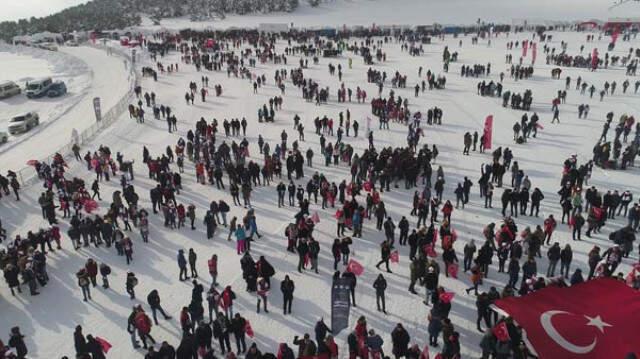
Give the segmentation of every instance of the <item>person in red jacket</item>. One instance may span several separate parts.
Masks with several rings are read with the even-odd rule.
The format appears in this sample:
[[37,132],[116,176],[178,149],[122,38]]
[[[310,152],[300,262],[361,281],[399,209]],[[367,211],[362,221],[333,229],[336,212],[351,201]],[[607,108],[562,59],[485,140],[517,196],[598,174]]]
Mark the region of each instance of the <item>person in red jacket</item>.
[[453,210],[453,206],[451,202],[448,199],[442,209],[443,214],[444,218],[443,220],[445,220],[449,222],[450,224],[451,220],[451,214]]
[[553,215],[549,215],[549,216],[544,222],[544,229],[546,244],[549,245],[553,231],[554,231],[557,225],[557,223],[554,218]]
[[138,306],[136,315],[134,320],[135,326],[138,331],[139,336],[143,343],[143,348],[147,350],[147,339],[149,339],[153,345],[156,342],[150,334],[151,329],[152,325],[151,319],[145,313],[141,306]]
[[97,264],[93,259],[89,258],[86,263],[85,265],[85,269],[90,279],[91,283],[95,288],[97,284],[96,279],[97,281],[98,268]]

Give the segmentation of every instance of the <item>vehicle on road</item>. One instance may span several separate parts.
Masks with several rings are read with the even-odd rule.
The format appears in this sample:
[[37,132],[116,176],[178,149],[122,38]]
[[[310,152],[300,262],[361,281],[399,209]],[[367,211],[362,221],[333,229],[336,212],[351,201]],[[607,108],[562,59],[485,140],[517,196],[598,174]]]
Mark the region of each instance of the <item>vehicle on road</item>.
[[21,133],[27,132],[33,128],[39,125],[39,115],[34,112],[29,112],[25,114],[13,117],[9,122],[8,130],[11,135],[15,135]]
[[28,98],[39,98],[47,95],[48,91],[53,83],[52,79],[50,77],[39,80],[27,82],[26,87],[26,94]]
[[52,97],[57,97],[62,96],[67,93],[67,88],[64,82],[60,81],[55,81],[50,87],[47,93],[47,96],[51,98]]
[[0,99],[8,98],[17,95],[21,93],[21,89],[20,88],[17,84],[12,81],[3,81],[5,82],[0,82]]

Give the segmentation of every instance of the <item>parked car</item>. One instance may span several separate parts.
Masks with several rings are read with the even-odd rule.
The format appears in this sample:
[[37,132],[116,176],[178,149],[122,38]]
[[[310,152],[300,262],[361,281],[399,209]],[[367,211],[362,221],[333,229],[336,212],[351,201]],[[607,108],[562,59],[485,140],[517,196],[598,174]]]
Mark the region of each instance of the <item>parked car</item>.
[[65,44],[67,45],[65,46],[74,47],[78,47],[79,45],[79,43],[74,39],[70,39],[72,40],[68,40]]
[[26,114],[14,117],[9,121],[8,130],[11,135],[20,134],[18,133],[28,132],[30,129],[39,125],[39,117],[37,113],[33,112],[28,112]]
[[54,43],[42,43],[36,46],[40,47],[39,48],[50,51],[58,51],[58,46]]
[[64,82],[60,81],[56,81],[50,86],[48,91],[47,94],[48,97],[57,97],[62,96],[67,93],[67,88]]
[[0,83],[0,99],[7,98],[17,95],[21,93],[21,89],[20,88],[17,84],[12,81],[6,81]]
[[2,131],[0,131],[0,144],[3,144],[7,142],[8,140],[8,134],[6,132]]
[[29,82],[27,82],[26,87],[26,94],[28,98],[39,98],[45,96],[53,83],[51,78],[47,78],[43,79]]

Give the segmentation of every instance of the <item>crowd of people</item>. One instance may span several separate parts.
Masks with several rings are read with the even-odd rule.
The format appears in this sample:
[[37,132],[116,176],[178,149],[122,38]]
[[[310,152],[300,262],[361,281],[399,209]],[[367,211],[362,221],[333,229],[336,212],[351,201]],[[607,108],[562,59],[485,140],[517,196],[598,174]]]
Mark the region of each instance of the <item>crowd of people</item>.
[[[262,240],[253,192],[260,186],[277,193],[278,207],[292,207],[295,213],[280,243],[269,243],[297,255],[299,273],[318,275],[322,250],[331,254],[333,279],[345,278],[349,284],[351,306],[356,307],[356,290],[375,293],[377,310],[387,316],[386,292],[390,286],[382,272],[364,290],[350,256],[360,239],[374,232],[366,223],[385,234],[376,268],[389,274],[401,251],[408,251],[410,277],[406,283],[408,293],[422,296],[420,302],[431,308],[425,325],[430,341],[425,344],[400,323],[391,331],[391,349],[362,315],[347,336],[347,355],[336,343],[330,329],[320,317],[313,328],[314,337],[307,333],[275,348],[258,348],[257,341],[247,346],[246,337],[255,337],[249,321],[233,307],[237,297],[232,285],[218,282],[222,267],[216,253],[199,253],[187,244],[176,252],[178,281],[191,280],[192,290],[177,318],[182,332],[175,348],[168,340],[158,344],[151,334],[160,314],[165,321],[174,319],[163,309],[157,288],[147,293],[146,305],[135,302],[138,277],[128,270],[123,284],[134,306],[125,324],[133,348],[143,347],[145,359],[213,359],[219,351],[225,358],[357,358],[425,358],[430,347],[446,359],[461,358],[461,335],[451,315],[454,295],[442,285],[443,278],[469,274],[471,286],[465,292],[475,296],[477,330],[483,333],[480,343],[464,343],[481,349],[483,358],[528,358],[532,355],[516,322],[491,310],[491,305],[500,298],[524,296],[549,286],[570,286],[598,277],[615,277],[640,290],[640,276],[628,277],[616,269],[630,255],[640,220],[640,206],[627,188],[588,188],[594,165],[609,168],[621,157],[621,169],[634,165],[640,128],[631,115],[621,115],[612,145],[605,140],[614,115],[610,113],[591,161],[580,164],[577,155],[562,162],[559,195],[560,216],[538,214],[546,195],[526,173],[526,165],[508,148],[496,148],[481,166],[476,180],[445,175],[446,164],[436,163],[439,151],[435,144],[421,143],[421,112],[410,110],[410,102],[394,92],[415,80],[397,71],[390,80],[385,72],[369,68],[366,78],[378,86],[378,97],[371,97],[371,115],[378,118],[380,130],[389,129],[389,119],[408,129],[407,144],[382,144],[367,124],[368,147],[359,151],[348,142],[358,136],[359,125],[348,109],[335,120],[323,107],[313,123],[320,147],[306,146],[304,121],[297,115],[292,119],[297,141],[284,129],[274,144],[259,135],[255,143],[245,137],[254,120],[224,117],[220,132],[217,119],[200,119],[162,153],[152,153],[145,145],[142,149],[142,162],[155,186],[146,194],[137,194],[133,169],[135,161],[103,145],[81,156],[79,146],[72,150],[85,173],[71,177],[65,158],[59,153],[51,163],[33,162],[44,190],[37,201],[50,227],[27,232],[26,237],[0,229],[0,239],[8,248],[0,252],[0,266],[12,295],[23,296],[22,285],[26,284],[30,295],[38,295],[49,282],[47,254],[61,250],[62,224],[74,250],[98,257],[91,247],[112,247],[128,266],[134,259],[134,241],[140,247],[155,239],[148,222],[156,217],[164,222],[163,231],[188,231],[203,226],[208,241],[220,237],[234,241],[246,292],[255,295],[257,313],[267,315],[273,278],[281,269],[265,256],[252,254],[252,243]],[[255,62],[280,64],[301,51],[291,46],[284,55],[276,53],[277,36],[222,35],[215,56],[206,51],[206,37],[193,35],[189,45],[175,43],[166,34],[156,34],[154,39],[172,44],[152,56],[161,78],[166,67],[177,73],[179,64],[165,66],[158,60],[179,50],[182,68],[204,68],[249,80],[256,95],[267,77],[255,73]],[[554,233],[565,221],[571,228],[573,241],[582,241],[582,229],[586,223],[585,237],[596,235],[619,215],[623,217],[621,228],[608,234],[614,245],[596,244],[588,255],[588,275],[573,263],[572,245],[561,246]],[[460,217],[451,216],[471,202],[477,202],[502,219],[478,229],[480,243],[465,240],[461,271],[455,246]],[[276,72],[275,81],[284,96],[286,80],[301,89],[300,98],[320,104],[329,102],[329,89],[306,77],[305,66]],[[111,264],[91,257],[75,274],[84,302],[94,301],[90,292],[98,287],[98,274],[104,291],[110,289]],[[197,184],[228,192],[234,201],[232,207],[223,200],[212,200],[206,208],[198,208],[184,196],[183,174],[193,169]],[[144,126],[144,107],[152,108],[155,120],[166,119],[169,132],[177,131],[175,114],[168,105],[157,106],[155,92],[137,93],[138,103],[129,107],[130,116]],[[478,82],[478,94],[502,97],[504,106],[529,112],[533,100],[530,89],[522,95],[503,90],[501,82]],[[105,358],[111,344],[97,335],[85,335],[79,324],[72,335],[77,358]],[[334,212],[336,231],[331,248],[322,248],[316,228],[321,210]],[[0,341],[0,358],[27,358],[28,351],[19,328],[13,326],[7,348]],[[525,114],[513,127],[515,144],[521,144],[537,134],[539,117]],[[390,191],[413,191],[411,212],[398,216],[387,209]],[[280,283],[283,316],[294,316],[304,308],[292,310],[296,285],[287,274]],[[276,96],[258,110],[258,122],[288,121],[274,116],[283,106],[283,97]],[[414,92],[445,88],[446,78],[428,71],[423,79],[421,67]],[[12,171],[0,179],[0,201],[9,201],[10,187],[19,201],[20,186]],[[464,154],[486,150],[488,139],[477,132],[464,134]],[[376,61],[387,61],[384,47],[399,43],[409,49],[401,35],[365,44],[377,51]],[[208,94],[208,76],[190,83],[184,99],[191,106],[199,89],[203,103]],[[460,67],[462,76],[490,76],[490,64]],[[498,259],[498,276],[504,287],[485,285],[494,256]],[[511,66],[511,76],[524,81],[533,75],[533,67]],[[443,109],[428,109],[427,123],[442,125]],[[120,188],[102,200],[101,183],[116,180]],[[205,257],[211,285],[205,289],[197,270]],[[351,69],[351,57],[347,67],[329,65],[330,75],[341,77]],[[339,102],[351,102],[352,89],[342,86],[338,91]],[[331,167],[345,167],[352,176],[336,180]],[[343,46],[354,55],[367,53],[355,38],[353,46]],[[502,187],[501,206],[493,210],[494,189]],[[518,216],[534,217],[535,227],[518,225]],[[367,100],[366,91],[357,88],[357,103]],[[635,123],[635,139],[621,152]],[[447,70],[452,57],[446,48],[442,60]],[[323,159],[324,167],[312,161],[317,152]],[[506,328],[508,336],[497,335],[496,327]],[[150,209],[141,205],[140,195],[150,202]],[[98,211],[96,199],[110,205]],[[546,270],[541,268],[543,251],[548,264]],[[384,86],[390,83],[393,89],[384,97]],[[222,85],[215,85],[216,97],[222,94]],[[234,54],[244,46],[254,50]],[[444,184],[457,182],[450,191]],[[159,76],[151,66],[146,72]],[[511,182],[502,179],[510,171]],[[316,48],[325,45],[315,38]],[[374,61],[364,54],[365,64]],[[476,183],[479,195],[471,193]],[[286,41],[303,41],[292,36]],[[232,350],[231,334],[237,346]]]

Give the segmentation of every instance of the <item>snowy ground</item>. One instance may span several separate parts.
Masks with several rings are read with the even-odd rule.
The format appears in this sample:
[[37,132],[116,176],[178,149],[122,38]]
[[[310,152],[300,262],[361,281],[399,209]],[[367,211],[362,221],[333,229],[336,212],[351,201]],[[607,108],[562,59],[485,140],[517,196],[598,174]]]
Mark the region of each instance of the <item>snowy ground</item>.
[[[207,241],[201,221],[211,200],[222,198],[233,204],[228,192],[196,184],[193,167],[189,162],[183,177],[184,189],[176,200],[180,203],[197,205],[197,230],[165,230],[160,217],[151,215],[150,244],[143,244],[137,232],[131,234],[134,244],[134,262],[129,266],[111,250],[90,248],[75,252],[67,238],[62,242],[65,249],[49,255],[49,274],[52,280],[39,297],[11,296],[5,285],[0,288],[0,328],[20,325],[34,358],[53,358],[73,354],[73,328],[80,323],[86,332],[105,338],[115,345],[109,358],[136,358],[125,329],[132,304],[145,304],[150,289],[158,289],[165,309],[175,318],[190,299],[190,283],[178,282],[177,249],[193,247],[199,255],[198,268],[205,286],[210,284],[205,260],[216,252],[220,260],[220,283],[232,285],[239,297],[234,307],[252,323],[260,350],[275,352],[278,343],[313,330],[314,323],[322,316],[329,322],[330,286],[332,260],[330,250],[335,231],[334,210],[322,210],[313,204],[310,210],[319,212],[321,221],[315,233],[321,244],[320,274],[296,273],[297,257],[285,251],[284,228],[297,210],[292,208],[277,209],[275,186],[255,188],[252,200],[263,237],[252,246],[254,259],[263,254],[276,268],[275,287],[270,296],[271,314],[255,314],[255,295],[245,293],[235,243],[226,241],[228,231],[220,228],[213,241]],[[396,43],[383,45],[388,62],[374,65],[391,76],[396,70],[408,76],[408,89],[395,89],[396,94],[408,98],[413,112],[437,106],[444,110],[443,126],[425,127],[426,135],[420,143],[436,144],[441,152],[436,164],[443,167],[446,179],[445,198],[454,199],[453,189],[466,175],[476,184],[481,164],[491,161],[490,154],[473,153],[462,157],[462,134],[481,130],[485,115],[494,114],[494,146],[508,146],[535,187],[541,188],[545,195],[540,218],[520,217],[515,220],[519,228],[538,225],[549,214],[561,215],[557,196],[563,160],[576,153],[582,161],[589,158],[607,112],[638,114],[639,95],[620,93],[625,71],[616,67],[595,72],[564,67],[562,77],[581,78],[600,89],[605,81],[617,80],[619,90],[603,102],[581,95],[572,88],[561,108],[561,124],[551,125],[550,103],[557,90],[564,89],[564,80],[552,80],[540,46],[534,78],[516,83],[507,76],[503,84],[506,91],[533,89],[533,111],[537,112],[545,129],[523,146],[512,143],[512,124],[522,116],[522,112],[500,107],[500,100],[476,95],[476,82],[485,80],[459,77],[460,65],[493,64],[490,79],[496,81],[500,72],[505,70],[506,41],[531,38],[531,33],[495,38],[489,48],[484,40],[473,47],[465,37],[461,48],[453,37],[426,47],[425,56],[411,57]],[[155,91],[159,103],[170,105],[178,119],[178,133],[168,134],[165,122],[148,121],[142,126],[125,116],[96,140],[92,150],[103,144],[135,160],[136,188],[143,206],[149,208],[148,190],[156,184],[147,178],[141,156],[143,144],[154,154],[161,154],[168,145],[172,146],[200,119],[247,117],[251,159],[261,162],[255,142],[259,133],[274,147],[283,129],[288,130],[290,142],[295,138],[292,116],[300,114],[306,129],[306,141],[300,143],[303,151],[309,146],[319,155],[319,138],[313,133],[313,117],[327,115],[337,119],[338,112],[350,109],[353,118],[361,122],[361,134],[371,110],[369,104],[337,103],[335,92],[339,85],[337,77],[328,76],[327,63],[342,64],[345,86],[366,88],[368,99],[378,93],[374,85],[366,83],[366,66],[355,55],[353,70],[348,68],[346,55],[338,59],[320,59],[320,64],[305,71],[305,76],[331,88],[330,104],[318,107],[301,99],[301,93],[288,82],[283,109],[276,113],[276,123],[257,123],[257,108],[281,92],[272,84],[275,69],[295,67],[298,57],[289,57],[289,65],[260,64],[253,71],[267,76],[267,84],[254,96],[250,81],[226,77],[226,72],[206,72],[211,86],[220,83],[224,88],[224,96],[186,107],[183,96],[190,81],[200,82],[201,74],[181,63],[179,73],[160,75],[158,82],[145,78],[142,83],[144,91]],[[416,343],[425,345],[428,308],[422,304],[424,288],[419,288],[420,296],[409,295],[408,248],[400,248],[400,264],[391,266],[394,273],[388,275],[387,316],[376,311],[373,281],[380,271],[375,269],[383,234],[366,221],[363,239],[355,240],[352,257],[365,265],[365,274],[358,279],[357,297],[358,307],[352,310],[350,328],[361,314],[367,317],[369,325],[384,336],[386,352],[391,350],[390,332],[397,323],[402,321]],[[464,358],[478,357],[480,334],[475,329],[475,297],[463,293],[470,280],[463,274],[459,280],[441,277],[441,284],[456,293],[450,318],[461,335]],[[491,222],[500,223],[499,200],[502,191],[496,190],[493,209],[485,209],[479,201],[477,185],[472,190],[471,203],[463,210],[454,210],[452,223],[460,238],[454,245],[461,260],[464,243],[482,237],[482,227]],[[37,205],[38,188],[25,189],[23,201],[0,200],[0,214],[11,237],[45,225]],[[74,274],[90,256],[113,267],[112,290],[92,290],[93,301],[84,303]],[[418,98],[412,96],[419,66],[440,73],[443,46],[459,52],[459,62],[451,64],[446,90],[427,91]],[[570,242],[574,250],[574,265],[586,269],[586,254],[594,244],[609,248],[608,231],[619,228],[626,220],[608,221],[603,234],[572,243],[567,225],[560,225],[554,237],[563,246]],[[595,170],[591,182],[601,190],[616,189],[640,193],[636,168],[623,172]],[[404,214],[414,226],[416,219],[409,216],[413,190],[395,189],[381,196],[395,222]],[[4,167],[23,164],[30,153],[48,145],[40,141],[30,141],[0,157]],[[292,317],[281,315],[282,296],[277,285],[286,273],[297,283]],[[404,146],[407,127],[392,122],[390,131],[374,131],[377,146]],[[176,318],[151,329],[156,340],[178,344],[181,330]],[[350,175],[348,166],[323,167],[317,154],[312,169],[305,167],[306,180],[315,169],[337,183]],[[569,54],[576,54],[586,35],[573,33],[555,33],[549,46],[559,49],[561,40],[569,43]],[[125,293],[125,272],[134,271],[141,282],[136,289],[138,299],[132,302]],[[501,289],[508,279],[506,274],[498,274],[494,264],[482,290],[494,285]],[[101,212],[110,204],[110,192],[120,189],[117,181],[102,184]],[[69,172],[91,182],[93,177],[80,162],[71,161]],[[577,104],[588,103],[592,108],[588,119],[577,120]],[[619,42],[615,54],[621,55],[640,45],[639,40],[628,43]],[[107,81],[120,82],[122,73],[107,63]],[[360,152],[368,145],[363,137],[344,139]],[[337,336],[342,358],[346,357],[346,330]],[[74,120],[58,121],[61,135],[70,132]],[[596,45],[604,55],[608,38],[587,45],[588,52]],[[92,50],[80,48],[99,63],[108,59]],[[546,258],[538,261],[538,273],[546,272]],[[244,216],[242,207],[232,207],[231,216]],[[180,62],[179,55],[173,54],[162,63]],[[638,258],[636,252],[624,262],[623,269]],[[515,63],[522,50],[513,49]],[[391,86],[386,83],[385,96]]]
[[61,47],[59,52],[52,52],[32,48],[6,46],[0,50],[0,64],[7,60],[7,67],[3,65],[2,76],[15,81],[23,88],[25,81],[42,76],[50,76],[55,80],[66,81],[69,93],[60,98],[47,98],[30,100],[23,94],[0,101],[0,127],[4,130],[9,119],[14,115],[29,111],[36,111],[40,116],[41,124],[29,132],[10,137],[9,142],[0,147],[0,161],[10,167],[18,169],[24,167],[26,159],[40,159],[52,154],[62,146],[69,142],[74,129],[79,132],[96,122],[93,107],[93,97],[100,97],[103,113],[113,106],[130,88],[129,72],[123,58],[116,56],[108,56],[104,51],[89,47]]
[[434,23],[445,24],[473,24],[479,19],[486,22],[511,24],[514,19],[528,19],[530,23],[543,23],[547,20],[566,21],[583,21],[587,19],[596,19],[605,20],[612,17],[632,18],[640,16],[640,6],[636,3],[628,3],[609,10],[614,1],[598,0],[565,0],[560,7],[557,1],[549,0],[539,0],[534,2],[526,0],[488,0],[482,1],[452,0],[332,0],[322,3],[313,9],[306,0],[301,0],[298,9],[292,13],[280,13],[244,15],[229,15],[225,19],[206,22],[192,22],[187,18],[168,19],[162,20],[160,26],[143,25],[147,28],[183,29],[188,28],[215,28],[244,27],[255,28],[261,23],[273,23],[292,24],[296,27],[326,27],[364,25],[429,25]]

